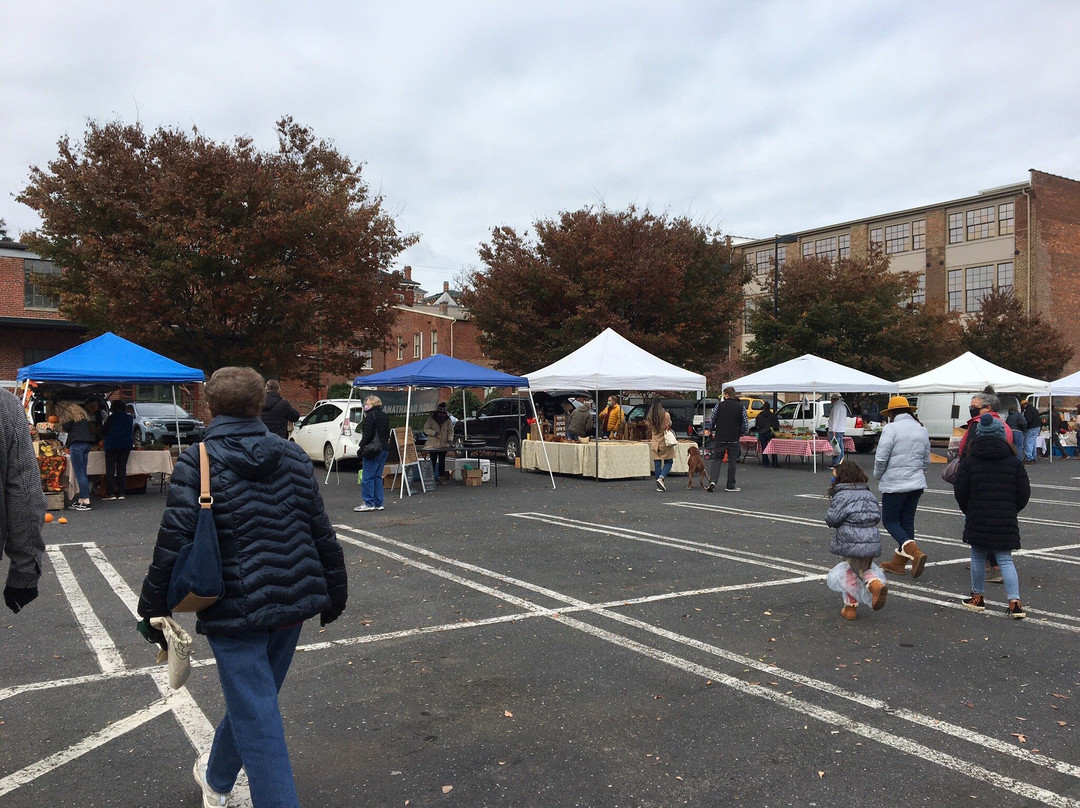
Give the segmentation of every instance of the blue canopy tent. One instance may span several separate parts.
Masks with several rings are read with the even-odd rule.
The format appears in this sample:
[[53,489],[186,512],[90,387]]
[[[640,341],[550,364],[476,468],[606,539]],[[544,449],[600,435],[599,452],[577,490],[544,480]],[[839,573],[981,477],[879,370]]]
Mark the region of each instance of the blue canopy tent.
[[[100,336],[43,361],[18,369],[17,379],[22,382],[31,381],[40,386],[61,390],[68,389],[86,393],[111,391],[125,384],[172,384],[202,382],[206,379],[203,371],[186,366],[111,333],[107,332]],[[175,388],[173,388],[173,404],[175,405]],[[181,436],[177,428],[178,445]]]
[[[501,387],[524,388],[529,386],[528,379],[494,370],[441,354],[437,354],[427,358],[381,372],[355,378],[353,387],[407,387],[409,391],[409,401],[411,406],[411,392],[413,387]],[[408,405],[405,419],[408,430]],[[403,474],[402,495],[404,488],[404,478]],[[535,403],[533,407],[535,417]]]

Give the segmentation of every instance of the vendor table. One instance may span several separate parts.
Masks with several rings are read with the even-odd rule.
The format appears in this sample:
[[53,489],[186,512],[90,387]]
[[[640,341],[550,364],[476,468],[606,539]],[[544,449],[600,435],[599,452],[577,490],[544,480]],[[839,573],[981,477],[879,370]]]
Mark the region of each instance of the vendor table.
[[748,455],[752,452],[756,455],[760,452],[757,437],[753,435],[745,435],[740,437],[739,442],[741,453],[738,462],[744,462]]
[[[648,443],[635,441],[605,441],[584,443],[572,442],[545,442],[529,440],[522,443],[522,469],[547,472],[550,464],[550,472],[590,477],[597,474],[597,448],[599,448],[599,478],[604,479],[616,479],[649,477],[654,472]],[[676,455],[673,462],[672,473],[687,473],[687,454],[692,442],[680,442],[676,447]],[[549,462],[545,462],[545,445]]]
[[[773,437],[762,453],[766,455],[782,455],[804,457],[811,457],[813,453],[832,456],[833,450],[830,442],[824,438],[806,439],[793,439]],[[855,448],[852,438],[845,436],[843,440],[845,452],[855,453]]]
[[[130,476],[141,474],[151,474],[160,473],[166,476],[171,475],[173,467],[173,458],[168,450],[134,450],[129,453],[126,473]],[[103,475],[105,471],[105,457],[103,451],[91,451],[88,457],[87,476]],[[61,475],[61,481],[66,491],[69,500],[75,499],[78,492],[77,484],[72,473],[71,463],[69,461]]]

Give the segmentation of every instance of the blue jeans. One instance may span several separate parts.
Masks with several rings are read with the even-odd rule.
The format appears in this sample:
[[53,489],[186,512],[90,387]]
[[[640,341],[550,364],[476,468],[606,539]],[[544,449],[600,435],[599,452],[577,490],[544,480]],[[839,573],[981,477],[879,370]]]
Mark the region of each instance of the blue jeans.
[[673,464],[673,459],[662,460],[657,459],[653,461],[654,465],[654,477],[660,479],[665,478],[669,474]]
[[363,458],[363,476],[361,488],[364,503],[372,507],[379,507],[384,505],[384,497],[383,474],[386,460],[389,454],[388,450],[385,450],[373,459]]
[[892,537],[897,541],[898,547],[902,548],[905,542],[914,539],[915,535],[914,519],[918,503],[924,489],[919,489],[914,491],[891,493],[882,493],[882,524]]
[[90,493],[90,485],[87,473],[88,456],[93,444],[86,442],[77,442],[68,447],[72,469],[78,488],[78,500],[88,500]]
[[1032,429],[1026,429],[1023,431],[1024,445],[1024,459],[1032,461],[1037,459],[1037,438],[1040,430],[1037,427]]
[[207,639],[214,653],[226,706],[226,714],[216,730],[207,769],[207,782],[217,792],[225,794],[231,792],[241,765],[247,773],[253,804],[257,808],[299,808],[277,695],[288,672],[301,631],[301,625],[287,628],[248,632],[237,635],[208,635]]
[[1008,600],[1019,600],[1019,590],[1018,577],[1010,551],[990,550],[986,547],[972,544],[971,549],[971,578],[972,592],[976,594],[982,594],[984,590],[986,561],[988,555],[994,556],[1001,573]]

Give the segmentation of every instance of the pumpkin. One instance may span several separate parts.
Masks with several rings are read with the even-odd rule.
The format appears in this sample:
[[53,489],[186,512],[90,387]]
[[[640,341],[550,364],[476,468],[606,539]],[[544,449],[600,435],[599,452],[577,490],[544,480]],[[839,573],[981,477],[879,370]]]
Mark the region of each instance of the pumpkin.
[[53,514],[46,512],[44,516],[44,520],[47,524],[48,523],[53,521]]

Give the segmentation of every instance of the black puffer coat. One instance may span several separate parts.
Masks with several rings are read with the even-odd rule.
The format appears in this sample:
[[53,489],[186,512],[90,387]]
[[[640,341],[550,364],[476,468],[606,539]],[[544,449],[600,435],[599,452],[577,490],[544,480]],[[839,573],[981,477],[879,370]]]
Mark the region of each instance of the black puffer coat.
[[[346,603],[347,583],[342,550],[324,508],[310,460],[300,448],[269,433],[260,419],[219,416],[212,421],[204,436],[210,460],[214,520],[221,550],[225,594],[218,602],[198,613],[196,629],[198,633],[231,635],[292,625]],[[192,540],[197,519],[200,482],[198,446],[192,446],[180,456],[175,467],[150,569],[143,584],[138,611],[143,618],[168,614],[165,597],[178,551]]]
[[268,392],[265,397],[264,403],[260,418],[270,432],[288,440],[288,422],[296,422],[300,417],[300,413],[286,400],[276,393]]
[[358,448],[358,454],[363,457],[364,448],[373,440],[374,436],[378,435],[383,451],[388,451],[390,443],[390,428],[388,416],[384,412],[381,406],[376,406],[366,411],[362,424],[360,444]]
[[963,542],[995,550],[1015,550],[1021,547],[1017,515],[1028,503],[1030,496],[1029,478],[1022,462],[1003,439],[989,435],[974,435],[971,450],[961,460],[954,486],[954,495],[961,509],[966,515],[963,537]]

